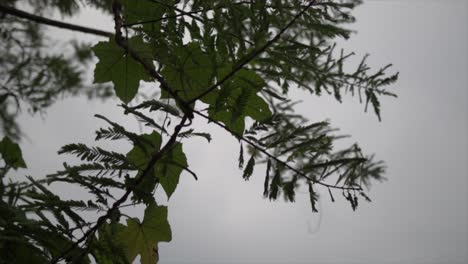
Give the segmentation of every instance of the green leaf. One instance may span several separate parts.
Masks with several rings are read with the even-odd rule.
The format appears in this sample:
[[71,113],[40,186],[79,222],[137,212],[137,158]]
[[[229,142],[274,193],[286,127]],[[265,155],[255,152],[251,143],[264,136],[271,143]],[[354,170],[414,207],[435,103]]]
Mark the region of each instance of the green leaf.
[[11,141],[9,137],[4,137],[0,143],[0,153],[5,163],[15,169],[21,168],[25,168],[27,167],[25,161],[24,161],[22,156],[22,152],[18,144],[17,144],[12,141]]
[[252,155],[249,160],[245,168],[243,173],[243,177],[245,180],[249,180],[250,176],[252,175],[255,164],[255,157],[254,159],[255,154],[252,154]]
[[[103,83],[111,81],[114,85],[114,89],[118,97],[125,103],[130,102],[134,97],[138,91],[140,81],[150,81],[151,79],[147,72],[140,62],[135,61],[130,55],[126,54],[125,50],[118,46],[112,36],[108,42],[100,42],[92,48],[99,61],[96,65],[94,72],[94,83]],[[135,37],[128,40],[128,45],[144,59],[151,60],[152,51],[149,45],[144,43],[142,37]]]
[[367,108],[369,101],[370,101],[379,120],[380,122],[381,120],[380,107],[380,103],[377,97],[374,92],[369,91],[365,90],[367,91],[365,93],[367,98],[366,101],[366,110],[367,112]]
[[170,152],[163,156],[161,160],[157,162],[154,170],[155,174],[159,179],[161,184],[167,195],[169,199],[174,192],[177,186],[179,181],[180,175],[183,169],[188,167],[186,156],[183,152],[181,143],[176,143]]
[[[156,3],[146,0],[123,0],[122,3],[124,7],[124,16],[126,24],[131,24],[143,22],[153,21],[157,20],[161,18],[165,12],[165,7]],[[159,30],[161,21],[157,21],[155,22],[142,24],[144,31],[155,31]]]
[[204,138],[209,142],[207,143],[211,142],[212,139],[211,134],[204,132],[194,132],[194,129],[190,129],[184,132],[179,133],[179,137],[189,138],[190,137],[196,136]]
[[132,263],[137,255],[141,255],[141,264],[155,264],[158,260],[158,242],[169,242],[172,238],[170,226],[167,220],[167,207],[163,206],[157,206],[155,203],[148,205],[145,211],[143,222],[141,222],[135,218],[131,218],[127,219],[127,225],[122,232],[119,233],[118,238],[123,248],[128,261]]
[[175,107],[171,105],[170,104],[155,100],[149,100],[142,103],[137,106],[133,107],[133,109],[147,108],[150,112],[152,111],[156,111],[160,110],[172,115],[180,117],[179,116],[181,115],[179,110]]
[[151,156],[155,151],[159,150],[162,142],[161,135],[155,131],[151,134],[144,134],[139,136],[139,145],[135,145],[134,147],[127,155],[128,160],[140,170],[146,169],[145,168],[148,163]]
[[243,145],[241,141],[240,143],[240,148],[238,161],[238,165],[239,169],[242,169],[244,164],[244,154]]
[[[272,114],[267,104],[257,93],[266,85],[264,80],[254,72],[246,69],[242,69],[235,74],[231,79],[227,81],[220,87],[202,98],[202,101],[211,105],[208,112],[211,118],[222,122],[230,129],[239,135],[243,134],[245,126],[245,117],[249,116],[255,120],[260,122],[269,118]],[[218,79],[221,79],[232,71],[231,67],[223,67],[218,73]]]
[[[2,240],[2,250],[4,247],[4,250],[0,251],[2,254],[2,258],[5,262],[3,263],[32,263],[42,264],[51,263],[44,256],[43,252],[34,246],[26,242],[20,243],[16,243],[12,242],[6,243]],[[8,260],[12,261],[13,262],[8,262]]]
[[[166,153],[155,165],[153,169],[154,178],[152,179],[147,178],[144,182],[144,186],[140,186],[145,190],[151,192],[157,179],[158,179],[169,199],[174,192],[178,184],[181,172],[188,167],[186,156],[183,152],[181,143],[175,143],[171,150]],[[126,155],[130,162],[140,170],[145,169],[151,158],[152,153],[160,149],[161,143],[161,137],[157,132],[153,132],[151,135],[146,134],[141,136],[140,146],[136,146]],[[153,186],[152,188],[144,188],[145,186],[148,187]]]
[[[166,62],[161,74],[167,81],[170,87],[176,91],[182,100],[187,100],[192,99],[199,95],[212,84],[214,68],[210,58],[208,55],[204,54],[198,43],[193,42],[181,47],[176,47],[171,58]],[[167,92],[163,91],[161,93],[161,98],[170,98],[170,96]]]
[[295,190],[297,187],[297,176],[294,176],[292,180],[287,182],[284,182],[282,186],[283,193],[284,195],[285,201],[290,202],[294,202],[295,200]]
[[[127,157],[131,164],[133,164],[140,172],[145,169],[152,156],[153,152],[159,151],[161,145],[162,139],[159,133],[154,132],[151,134],[143,134],[138,137],[138,143],[131,151],[127,153]],[[139,201],[143,201],[146,203],[153,201],[152,194],[157,182],[157,178],[153,176],[154,174],[152,171],[151,174],[145,177],[142,182],[138,185],[134,187],[133,194],[133,199]],[[136,176],[140,178],[140,173]]]
[[269,177],[271,166],[271,159],[268,159],[267,164],[266,173],[264,183],[264,191],[263,195],[265,198],[268,197],[269,191]]
[[275,174],[272,180],[271,181],[269,188],[269,194],[268,196],[270,200],[276,200],[278,196],[280,188],[280,187],[282,184],[280,174],[280,169],[277,167],[275,171]]
[[206,139],[209,142],[207,143],[211,142],[212,139],[211,134],[204,132],[195,132],[190,135],[202,137]]
[[92,254],[96,260],[97,264],[106,264],[121,263],[125,263],[127,258],[119,245],[118,236],[125,229],[125,225],[118,223],[114,223],[110,224],[106,223],[98,229],[98,239],[93,240],[91,243]]
[[318,200],[318,195],[313,189],[313,184],[310,182],[308,182],[308,187],[310,199],[312,210],[312,212],[318,212],[317,207],[316,209],[316,204]]

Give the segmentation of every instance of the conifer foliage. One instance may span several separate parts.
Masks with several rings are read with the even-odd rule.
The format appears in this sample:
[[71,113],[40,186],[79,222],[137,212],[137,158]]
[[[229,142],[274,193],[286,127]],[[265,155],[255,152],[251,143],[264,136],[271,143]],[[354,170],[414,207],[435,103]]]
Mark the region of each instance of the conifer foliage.
[[[106,37],[91,47],[83,46],[80,51],[95,55],[94,83],[108,85],[120,100],[123,114],[135,116],[143,124],[151,128],[152,133],[138,134],[101,115],[95,115],[107,125],[96,130],[96,140],[126,140],[133,146],[127,154],[79,143],[64,145],[57,153],[76,156],[81,162],[76,165],[63,164],[63,168],[43,178],[28,177],[26,182],[20,181],[14,170],[27,167],[13,131],[8,129],[0,144],[1,165],[0,176],[0,263],[132,263],[138,255],[142,264],[155,263],[158,259],[158,242],[170,242],[173,234],[167,219],[170,208],[158,204],[153,193],[160,186],[169,199],[175,193],[182,174],[199,178],[190,168],[190,157],[184,153],[184,144],[190,144],[191,137],[202,137],[211,142],[211,135],[191,128],[194,118],[207,119],[210,125],[219,126],[240,142],[239,164],[245,181],[257,175],[256,170],[264,169],[263,197],[273,201],[282,198],[290,203],[295,201],[298,188],[306,188],[309,192],[312,213],[317,211],[318,192],[329,194],[332,203],[342,194],[353,210],[357,210],[359,197],[371,201],[366,193],[371,182],[382,180],[385,168],[383,163],[364,153],[357,144],[341,150],[334,149],[335,142],[340,139],[328,121],[309,122],[302,116],[294,112],[295,103],[288,97],[291,89],[304,89],[314,96],[329,94],[341,102],[346,95],[357,96],[381,118],[380,96],[396,96],[385,88],[397,80],[398,74],[387,75],[388,65],[374,72],[366,64],[365,56],[353,71],[347,61],[355,54],[337,50],[335,43],[340,39],[348,39],[352,32],[344,27],[355,20],[350,12],[361,2],[357,0],[259,0],[245,1],[211,0],[115,0],[111,1],[93,1],[92,5],[105,11],[114,18],[115,32],[81,29],[82,32]],[[18,100],[30,101],[34,107],[41,107],[37,98],[21,89],[29,89],[32,85],[76,87],[80,82],[46,82],[50,79],[65,80],[58,74],[68,74],[66,78],[79,76],[79,72],[64,60],[60,66],[42,65],[51,75],[40,78],[41,71],[26,75],[23,70],[29,63],[13,65],[11,61],[0,60],[0,65],[8,64],[13,70],[1,72],[0,111],[6,111],[6,103]],[[17,12],[17,1],[6,1],[1,7],[1,19],[9,19],[14,22],[3,21],[2,28],[9,23],[29,23],[38,27],[43,23],[54,26],[54,22]],[[69,184],[83,188],[90,194],[82,200],[67,200],[53,193],[49,186],[57,183]],[[39,1],[31,4],[58,8],[63,13],[73,14],[80,5],[79,1],[66,0],[62,1]],[[143,82],[152,83],[158,95],[139,102],[135,99]],[[123,213],[125,206],[145,206],[143,219]],[[98,216],[97,220],[86,219],[79,212],[83,210],[94,211]],[[44,102],[48,106],[57,93],[51,92]],[[18,51],[8,50],[10,56]],[[6,30],[12,36],[16,33]]]

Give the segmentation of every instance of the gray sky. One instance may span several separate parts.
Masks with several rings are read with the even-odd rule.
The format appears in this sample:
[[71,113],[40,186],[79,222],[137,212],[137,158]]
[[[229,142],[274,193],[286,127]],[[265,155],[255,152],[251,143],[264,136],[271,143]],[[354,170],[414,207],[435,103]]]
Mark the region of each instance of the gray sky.
[[[371,53],[369,65],[379,67],[391,62],[400,73],[400,81],[392,87],[399,95],[398,99],[389,98],[382,101],[383,121],[379,123],[372,111],[366,114],[356,98],[347,97],[341,105],[330,97],[316,98],[300,92],[293,93],[298,98],[308,98],[296,109],[313,121],[330,118],[333,126],[340,128],[342,133],[353,135],[345,143],[359,142],[366,153],[374,153],[388,164],[387,182],[374,184],[371,192],[372,204],[361,203],[359,209],[354,213],[342,198],[332,205],[325,192],[319,206],[320,214],[312,214],[306,192],[299,194],[296,203],[270,202],[262,198],[264,170],[257,169],[249,182],[244,182],[237,167],[238,143],[222,131],[199,120],[196,126],[213,134],[215,138],[210,145],[201,139],[187,140],[184,146],[191,169],[197,172],[200,179],[197,183],[188,174],[182,176],[177,190],[169,202],[169,218],[173,234],[173,242],[160,244],[161,263],[468,263],[467,196],[467,130],[468,16],[468,5],[466,1],[367,1],[355,11],[358,22],[351,27],[359,32],[342,46],[359,54]],[[93,131],[104,124],[92,117],[96,112],[126,124],[130,130],[139,131],[136,121],[123,118],[116,101],[91,102],[78,98],[64,100],[51,107],[45,117],[25,115],[21,116],[21,124],[31,140],[22,142],[25,159],[29,166],[28,173],[37,177],[55,171],[67,157],[56,157],[55,152],[64,144],[74,142],[93,142]],[[111,29],[112,20],[103,21],[95,12],[75,20],[79,24]],[[126,153],[130,145],[107,143],[103,145]],[[64,37],[75,36],[91,40],[95,38],[58,30]],[[71,188],[60,192],[77,198],[81,194]],[[143,215],[139,208],[128,212]]]

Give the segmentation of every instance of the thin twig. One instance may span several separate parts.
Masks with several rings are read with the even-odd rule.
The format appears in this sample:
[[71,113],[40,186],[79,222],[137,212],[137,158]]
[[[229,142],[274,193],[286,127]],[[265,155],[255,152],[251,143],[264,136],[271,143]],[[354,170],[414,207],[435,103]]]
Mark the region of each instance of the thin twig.
[[[150,160],[145,168],[140,175],[131,186],[127,188],[126,192],[115,202],[105,215],[99,217],[95,225],[91,228],[78,240],[51,261],[52,263],[56,263],[65,257],[83,242],[87,243],[92,236],[113,214],[128,198],[133,191],[135,187],[142,183],[145,178],[149,175],[157,161],[161,159],[165,153],[169,151],[174,145],[180,132],[188,118],[186,113],[182,118],[181,122],[175,127],[173,133],[167,143],[158,151],[156,150],[152,155]],[[116,40],[117,44],[128,51],[128,47],[124,41],[120,31],[122,24],[120,13],[121,7],[118,1],[114,1],[113,7],[115,23],[116,23]],[[84,250],[79,257],[83,257],[87,250]]]
[[199,95],[192,99],[187,102],[189,104],[193,103],[197,100],[201,98],[211,92],[219,86],[231,78],[240,70],[251,61],[262,53],[277,41],[287,29],[291,27],[295,22],[298,19],[317,1],[315,0],[311,0],[306,7],[302,9],[299,13],[295,15],[293,19],[275,35],[275,37],[270,40],[264,45],[260,48],[251,52],[244,57],[240,60],[241,62],[237,64],[237,66],[228,74],[223,78]]
[[[311,178],[302,172],[293,167],[286,162],[283,161],[277,157],[271,154],[263,148],[259,146],[250,140],[244,137],[239,135],[230,129],[220,122],[219,122],[200,112],[201,111],[194,110],[193,112],[198,115],[221,127],[227,131],[240,140],[245,142],[275,161],[285,166],[285,167],[309,181],[323,186],[335,189],[348,190],[355,190],[359,191],[363,189],[359,187],[353,187],[337,186],[328,184]],[[311,165],[314,168],[320,168],[327,167],[331,165],[336,165],[334,164],[339,161],[333,161],[320,163]],[[350,162],[347,158],[344,162]],[[363,159],[359,162],[366,161],[366,159]]]
[[123,20],[121,16],[122,4],[118,1],[114,1],[113,6],[113,10],[115,18],[115,29],[116,33],[115,38],[117,44],[122,48],[135,60],[141,64],[150,76],[157,80],[160,84],[160,88],[165,91],[169,93],[180,105],[183,112],[187,115],[189,119],[193,119],[193,115],[191,112],[190,104],[188,104],[183,100],[178,95],[176,91],[170,87],[166,80],[157,72],[151,62],[148,61],[141,57],[139,54],[129,47],[129,43],[127,41],[122,35],[121,30],[123,26]]
[[50,26],[81,32],[83,33],[106,37],[112,37],[113,33],[97,29],[77,25],[46,18],[36,15],[4,5],[5,4],[0,4],[0,11],[7,14],[21,18],[36,22],[41,24],[45,24]]
[[[129,23],[124,24],[123,27],[130,27],[138,25],[142,25],[146,24],[159,22],[167,19],[176,18],[187,15],[188,14],[194,14],[207,11],[208,10],[197,10],[195,11],[191,11],[184,13],[180,13],[176,15],[171,15],[160,17],[162,18],[146,20],[137,22]],[[210,9],[209,10],[213,10],[211,9]]]
[[[193,14],[197,12],[189,12],[185,11],[182,9],[178,8],[175,6],[162,2],[158,0],[150,0],[153,2],[157,4],[159,4],[175,10],[175,11],[180,13],[182,15],[189,16],[189,17],[202,23],[203,24],[204,23],[203,19],[193,15]],[[256,44],[255,43],[249,40],[243,39],[242,37],[235,34],[231,32],[228,32],[228,34],[240,40],[250,44],[252,45]],[[238,3],[232,3],[233,5],[240,4],[245,4],[245,2],[242,2]],[[214,8],[210,10],[214,10],[216,8]]]
[[[147,177],[158,160],[160,160],[165,153],[171,149],[176,142],[177,137],[184,124],[188,119],[185,114],[181,121],[175,128],[173,133],[171,137],[161,150],[157,151],[153,153],[151,158],[147,165],[139,177],[135,180],[134,184],[129,187],[126,191],[112,206],[105,215],[99,217],[95,225],[86,232],[80,239],[75,242],[58,256],[51,261],[52,263],[56,263],[62,259],[83,242],[93,235],[112,215],[123,203],[127,201],[128,198],[133,191],[136,186],[137,186]],[[81,255],[85,254],[85,252],[82,252]]]

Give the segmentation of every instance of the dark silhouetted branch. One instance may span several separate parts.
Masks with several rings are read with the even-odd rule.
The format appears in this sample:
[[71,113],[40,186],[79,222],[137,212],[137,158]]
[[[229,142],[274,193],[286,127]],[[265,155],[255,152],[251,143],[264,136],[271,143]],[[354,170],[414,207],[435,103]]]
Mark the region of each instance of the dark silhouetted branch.
[[4,5],[5,4],[0,4],[0,11],[6,14],[14,16],[39,23],[39,24],[43,24],[59,28],[66,29],[99,36],[108,37],[114,35],[110,32],[97,29],[81,26],[63,22],[51,19],[46,18],[36,15]]
[[[135,187],[142,183],[143,181],[152,170],[157,161],[161,159],[165,153],[169,151],[174,145],[176,142],[177,137],[184,125],[188,118],[185,114],[181,121],[174,129],[174,131],[167,143],[160,150],[155,152],[152,156],[150,160],[145,168],[140,175],[135,181],[133,185],[127,189],[125,193],[115,202],[105,215],[99,217],[95,225],[86,231],[84,235],[80,239],[76,241],[69,247],[65,250],[58,256],[51,261],[51,263],[56,263],[67,256],[71,252],[83,242],[87,241],[108,219],[110,219],[114,212],[118,210],[122,204],[126,202],[128,198],[133,191]],[[85,251],[80,253],[82,257],[87,252]]]
[[297,14],[294,17],[289,23],[278,32],[275,36],[259,49],[255,50],[251,53],[247,55],[239,61],[242,61],[229,73],[223,78],[214,84],[202,93],[189,101],[186,103],[190,104],[201,98],[211,92],[219,86],[231,78],[240,70],[251,61],[266,50],[278,40],[286,30],[292,26],[298,18],[299,18],[314,4],[316,0],[313,0]]
[[[269,158],[272,159],[281,164],[298,175],[306,179],[306,180],[315,184],[321,185],[325,187],[336,189],[361,191],[363,189],[360,187],[354,187],[338,186],[325,183],[311,178],[302,172],[288,164],[288,163],[283,161],[270,153],[250,140],[244,137],[239,135],[230,129],[220,122],[219,122],[200,112],[201,111],[194,110],[193,112],[198,115],[221,127],[227,131],[240,140],[245,142],[264,154]],[[361,162],[367,161],[363,158],[361,159],[347,159],[335,160],[327,162],[319,163],[311,165],[311,167],[316,168],[321,168],[335,165],[340,162],[350,162],[350,160]]]

